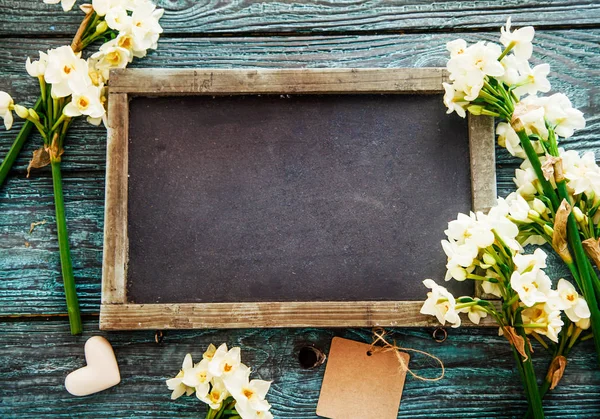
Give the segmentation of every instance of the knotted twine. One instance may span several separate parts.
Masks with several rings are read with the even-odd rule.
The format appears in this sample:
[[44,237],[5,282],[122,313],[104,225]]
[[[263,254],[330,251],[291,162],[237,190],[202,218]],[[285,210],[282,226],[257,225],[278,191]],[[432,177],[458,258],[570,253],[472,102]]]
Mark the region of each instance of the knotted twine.
[[[434,382],[443,379],[445,372],[445,368],[443,362],[437,357],[427,352],[416,349],[400,347],[396,344],[396,340],[391,343],[384,337],[388,334],[387,333],[384,328],[378,327],[373,329],[373,339],[369,351],[373,353],[381,352],[381,353],[393,351],[399,363],[399,370],[402,372],[408,372],[415,378],[422,381]],[[401,352],[412,352],[421,354],[431,358],[438,362],[441,368],[441,373],[438,377],[432,378],[423,377],[418,375],[411,370],[403,359]],[[382,344],[382,346],[377,346],[378,342]]]

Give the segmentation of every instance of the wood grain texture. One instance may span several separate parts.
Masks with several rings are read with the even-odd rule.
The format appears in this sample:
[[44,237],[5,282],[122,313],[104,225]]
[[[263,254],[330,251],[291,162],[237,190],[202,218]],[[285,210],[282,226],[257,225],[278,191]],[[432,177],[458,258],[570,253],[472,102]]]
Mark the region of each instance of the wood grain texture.
[[469,113],[468,118],[471,170],[472,182],[472,198],[474,211],[487,211],[496,204],[497,195],[495,151],[495,142],[496,144],[494,118],[482,116],[474,116]]
[[115,93],[122,93],[159,96],[181,94],[232,95],[255,94],[325,94],[422,93],[443,93],[442,83],[448,80],[448,73],[442,68],[433,68],[373,68],[351,69],[338,68],[316,69],[312,68],[298,69],[253,69],[249,70],[231,69],[164,69],[159,68],[149,69],[121,69],[111,70],[110,79],[110,92]]
[[[313,344],[327,353],[332,337],[339,336],[364,342],[371,342],[370,329],[271,329],[166,331],[162,344],[156,344],[154,331],[97,333],[97,320],[85,321],[83,337],[70,337],[66,321],[1,322],[2,338],[0,342],[0,416],[4,418],[75,417],[87,418],[92,417],[202,417],[207,410],[193,397],[171,401],[164,380],[177,374],[185,353],[191,353],[197,360],[209,343],[242,346],[242,361],[251,366],[254,372],[252,376],[274,381],[268,396],[277,419],[314,419],[318,395],[325,365],[313,370],[300,369],[297,359],[298,349],[307,344]],[[424,350],[441,358],[447,367],[445,379],[431,384],[407,378],[398,418],[424,419],[433,418],[522,418],[526,405],[521,386],[508,343],[493,330],[448,329],[448,339],[441,345],[432,340],[431,329],[391,329],[393,338],[402,346]],[[574,349],[561,384],[544,402],[547,418],[567,419],[599,417],[600,412],[600,371],[589,367],[595,362],[593,344],[589,341]],[[83,344],[88,337],[99,334],[106,336],[113,346],[120,366],[122,381],[119,385],[101,393],[83,398],[71,397],[63,388],[64,379],[69,372],[84,365]],[[414,354],[410,366],[416,373],[429,377],[439,374],[438,366]],[[541,373],[546,368],[548,360],[540,346],[534,343],[536,369]]]
[[[597,25],[600,17],[600,5],[594,0],[556,1],[543,0],[531,1],[506,1],[501,4],[491,0],[468,2],[461,1],[391,0],[347,1],[313,0],[284,0],[267,2],[252,0],[235,1],[219,0],[190,1],[186,0],[158,0],[158,5],[167,11],[160,22],[168,34],[317,33],[348,32],[453,30],[462,29],[497,29],[510,15],[518,25],[534,25],[539,28],[550,26],[555,27]],[[58,5],[46,5],[39,1],[0,0],[0,35],[23,33],[34,35],[73,35],[82,19],[82,14],[76,11],[64,13]]]
[[[100,330],[143,330],[229,328],[296,327],[425,327],[439,325],[434,317],[419,314],[422,302],[414,301],[388,302],[368,301],[351,302],[270,302],[248,303],[198,303],[176,304],[102,304],[100,308]],[[486,318],[481,321],[481,326],[495,326],[492,318]],[[476,326],[465,319],[463,326]]]
[[128,172],[129,112],[128,95],[120,93],[109,93],[108,102],[107,169],[106,167],[105,212],[102,275],[102,290],[101,295],[103,304],[120,304],[126,302],[125,294],[128,253],[127,222],[128,194]]
[[[285,37],[238,39],[182,39],[161,41],[159,50],[134,66],[183,68],[200,65],[213,68],[371,67],[442,66],[446,59],[444,43],[455,38],[454,34],[424,34],[403,36]],[[33,150],[40,146],[39,136],[29,140],[5,186],[0,189],[0,270],[0,315],[17,315],[39,313],[53,314],[65,312],[54,224],[51,177],[48,169],[32,172],[31,180],[25,178],[27,162]],[[74,266],[83,313],[99,312],[101,274],[106,130],[77,121],[67,139],[66,153],[63,157],[66,207],[72,245]],[[538,31],[533,59],[534,63],[548,62],[552,69],[550,80],[555,91],[564,91],[586,115],[588,126],[563,143],[566,147],[580,151],[597,150],[600,146],[600,30]],[[23,39],[16,43],[6,39],[0,39],[0,90],[9,91],[26,103],[34,102],[37,89],[34,80],[25,76],[23,62],[40,48],[65,44],[67,40]],[[512,181],[516,160],[511,158],[505,150],[497,149],[498,191],[502,197],[514,189]],[[7,151],[17,131],[0,131],[0,156]],[[497,39],[495,34],[464,34],[468,41]],[[552,264],[554,276],[569,275],[556,258]],[[44,219],[49,222],[28,235],[30,223]]]

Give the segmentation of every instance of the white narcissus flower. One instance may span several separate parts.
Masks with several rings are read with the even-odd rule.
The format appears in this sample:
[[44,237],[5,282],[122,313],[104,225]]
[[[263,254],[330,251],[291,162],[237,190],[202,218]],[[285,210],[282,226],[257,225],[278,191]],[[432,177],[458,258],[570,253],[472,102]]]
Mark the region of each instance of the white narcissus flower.
[[470,103],[464,99],[464,92],[455,90],[453,85],[446,83],[442,83],[445,90],[445,94],[443,99],[446,106],[448,108],[447,113],[449,114],[455,111],[460,117],[465,118],[466,116],[465,107]]
[[132,23],[132,18],[128,14],[126,9],[121,7],[114,7],[109,9],[105,16],[106,23],[108,24],[108,27],[117,31],[120,32],[130,31]]
[[520,66],[520,78],[514,91],[519,97],[526,94],[533,95],[539,92],[549,92],[551,88],[550,82],[546,79],[550,71],[550,65],[545,63],[538,65],[531,69],[528,62],[524,61]]
[[163,30],[159,23],[159,19],[164,15],[164,9],[156,9],[156,6],[151,2],[142,2],[137,4],[132,13],[131,18],[131,30],[135,37],[139,39],[148,39],[151,43],[155,43],[155,37],[157,40],[157,35],[161,34]]
[[265,399],[267,393],[272,382],[257,379],[249,380],[250,370],[248,367],[242,364],[233,374],[224,379],[225,384],[228,390],[236,401],[236,405],[256,411],[268,411],[271,406]]
[[101,17],[106,15],[111,9],[116,8],[121,8],[125,2],[124,0],[92,0],[92,6],[95,12]]
[[547,254],[543,250],[538,248],[531,254],[523,255],[525,254],[517,254],[513,257],[513,261],[519,273],[524,273],[529,270],[540,269],[546,268],[546,264]]
[[26,69],[29,75],[33,77],[37,77],[44,76],[46,69],[48,61],[48,55],[41,51],[39,51],[40,59],[32,62],[29,56],[26,61]]
[[208,367],[209,359],[203,359],[200,363],[196,364],[193,368],[185,370],[182,379],[183,384],[189,387],[194,388],[198,397],[205,397],[208,395],[210,388],[210,382],[212,377],[208,371]]
[[64,12],[71,10],[76,1],[77,0],[42,0],[47,4],[57,4],[60,2]]
[[514,130],[511,125],[505,122],[500,122],[496,128],[496,133],[498,136],[498,144],[503,147],[505,147],[510,154],[516,157],[524,159],[527,157],[525,153],[520,144],[520,140],[518,136]]
[[229,397],[229,393],[226,388],[223,380],[217,377],[214,377],[211,383],[211,389],[209,393],[204,396],[197,394],[198,399],[205,403],[209,405],[210,408],[216,410],[220,409],[224,400]]
[[548,132],[545,119],[544,99],[536,96],[528,96],[517,104],[513,113],[513,119],[519,119],[524,126],[527,134],[529,135],[534,134],[538,135],[544,139],[548,139]]
[[562,304],[562,308],[567,316],[571,321],[576,323],[582,319],[586,319],[590,317],[591,314],[588,305],[584,298],[578,294],[573,285],[568,281],[561,278],[558,283],[557,288],[558,296]]
[[239,347],[235,347],[229,350],[227,348],[227,344],[222,344],[215,352],[209,364],[208,369],[209,373],[214,377],[224,377],[233,374],[240,365],[241,363],[241,352]]
[[505,83],[510,86],[512,86],[518,83],[521,76],[519,72],[523,60],[519,60],[514,54],[509,54],[501,60],[501,63],[504,68],[504,74],[497,79]]
[[[488,313],[479,306],[477,305],[471,305],[473,306],[464,307],[458,310],[459,313],[467,313],[468,317],[471,322],[475,324],[479,324],[481,318],[487,317]],[[474,299],[477,301],[480,299],[476,298]]]
[[501,28],[501,33],[500,42],[506,47],[512,44],[513,46],[513,51],[516,57],[520,59],[527,60],[531,57],[533,48],[532,43],[535,33],[534,27],[530,26],[524,27],[511,32],[511,19],[509,16],[505,26]]
[[100,73],[102,80],[107,81],[109,78],[109,73],[110,69],[125,68],[130,61],[131,54],[130,54],[129,50],[114,45],[107,48],[106,44],[101,47],[99,51],[91,56],[91,59],[88,64],[91,73],[94,70]]
[[528,159],[521,164],[520,168],[515,170],[515,176],[513,179],[513,181],[517,187],[517,193],[527,199],[533,197],[537,192],[535,184],[539,183],[537,176]]
[[565,151],[564,149],[559,149],[559,153],[562,159],[564,175],[568,182],[568,187],[572,190],[574,195],[578,195],[582,193],[590,194],[591,192],[600,193],[600,169],[596,163],[594,152],[588,152],[581,156],[576,151],[572,150]]
[[554,342],[558,343],[558,336],[564,324],[561,318],[561,311],[554,308],[548,304],[537,304],[533,306],[526,308],[522,311],[522,316],[523,324],[536,324],[540,326],[536,327],[526,327],[525,330],[527,334],[534,332],[546,336]]
[[[498,283],[494,283],[489,281],[482,281],[481,284],[483,290],[486,294],[490,294],[498,297],[502,297],[502,292]],[[486,278],[494,278],[498,280],[500,279],[499,275],[489,268],[486,272]]]
[[495,77],[501,77],[504,73],[504,68],[498,59],[501,53],[501,48],[496,44],[480,41],[468,47],[465,53],[454,59],[457,66],[464,68],[468,71],[477,70],[483,75]]
[[190,395],[194,392],[194,388],[187,386],[183,383],[183,379],[184,375],[189,374],[193,367],[193,363],[192,359],[191,354],[187,354],[184,359],[181,370],[180,371],[175,378],[170,379],[166,381],[167,386],[169,390],[172,390],[171,399],[174,400],[180,397],[184,394]]
[[509,211],[510,216],[516,220],[523,222],[530,223],[533,221],[529,217],[529,213],[530,207],[528,203],[519,193],[513,192],[506,197],[503,201],[508,205]]
[[427,299],[424,303],[420,311],[421,314],[430,315],[434,315],[443,326],[447,322],[451,323],[452,327],[456,328],[460,326],[461,320],[455,308],[456,306],[455,298],[445,288],[438,285],[431,279],[427,279],[422,282],[426,287],[431,289],[431,291],[427,293]]
[[561,93],[557,93],[543,99],[541,103],[545,110],[545,118],[549,125],[553,127],[557,135],[566,138],[568,138],[572,136],[575,130],[585,128],[586,124],[585,119],[582,112],[572,107],[571,102],[567,96]]
[[3,91],[0,91],[0,118],[2,118],[5,126],[7,130],[11,129],[13,122],[13,118],[12,111],[14,108],[14,102],[11,96],[7,93]]
[[102,88],[93,84],[85,85],[81,84],[76,86],[72,94],[72,100],[64,107],[63,112],[67,117],[76,117],[81,115],[85,115],[94,118],[100,118],[105,114],[105,110],[101,100],[101,94]]
[[85,82],[89,79],[88,72],[88,66],[87,62],[74,53],[70,46],[65,46],[54,49],[48,51],[48,62],[44,76],[46,81],[52,84],[52,98],[59,98],[71,95],[73,92],[72,84]]
[[248,406],[243,408],[241,405],[236,404],[236,410],[242,419],[273,419],[273,415],[269,411],[265,411],[255,410]]
[[548,292],[550,291],[551,281],[543,271],[534,268],[534,270],[523,273],[516,271],[511,274],[510,284],[513,290],[518,293],[520,299],[526,307],[531,307],[538,303],[542,303],[548,301]]
[[457,39],[447,43],[446,46],[447,50],[450,52],[451,58],[454,58],[460,55],[464,54],[467,49],[467,44],[465,40],[463,39]]

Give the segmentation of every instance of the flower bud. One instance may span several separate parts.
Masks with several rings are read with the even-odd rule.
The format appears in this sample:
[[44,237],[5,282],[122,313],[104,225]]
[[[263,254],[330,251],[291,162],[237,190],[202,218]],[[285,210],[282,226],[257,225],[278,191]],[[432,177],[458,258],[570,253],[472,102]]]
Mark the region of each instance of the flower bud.
[[576,322],[576,326],[581,329],[584,330],[590,329],[589,328],[591,324],[590,318],[581,318],[580,320]]
[[14,110],[17,115],[21,118],[23,119],[27,119],[29,117],[29,113],[27,108],[21,105],[15,104],[14,106]]
[[540,218],[540,214],[536,211],[531,209],[528,212],[528,216],[531,220],[532,219]]
[[547,208],[545,204],[540,200],[538,198],[534,198],[533,202],[532,203],[533,208],[537,213],[541,214],[545,214],[547,210]]
[[579,207],[575,206],[573,208],[573,213],[576,220],[580,223],[585,221],[585,216]]
[[492,266],[497,264],[496,259],[491,255],[487,253],[484,253],[483,256],[483,260],[485,263],[486,264]]
[[31,108],[28,110],[29,116],[29,117],[36,121],[39,121],[39,116],[35,110]]
[[467,109],[471,114],[476,115],[481,115],[482,112],[484,108],[482,106],[476,105],[471,105],[467,107]]
[[543,227],[544,231],[548,236],[552,237],[554,233],[554,232],[553,228],[548,225],[545,224]]
[[107,22],[103,20],[96,26],[96,34],[104,33],[108,28],[108,26]]

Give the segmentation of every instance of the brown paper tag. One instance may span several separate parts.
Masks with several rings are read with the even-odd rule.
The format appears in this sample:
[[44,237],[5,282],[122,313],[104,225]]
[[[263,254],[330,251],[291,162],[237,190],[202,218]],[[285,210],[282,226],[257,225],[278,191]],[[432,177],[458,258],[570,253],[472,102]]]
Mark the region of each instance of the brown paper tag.
[[[393,351],[381,352],[375,352],[368,356],[371,345],[336,337],[332,341],[317,408],[317,415],[333,419],[393,419],[397,418],[401,398],[406,375],[406,371],[401,371],[398,358]],[[406,366],[410,358],[408,354],[402,353]]]

